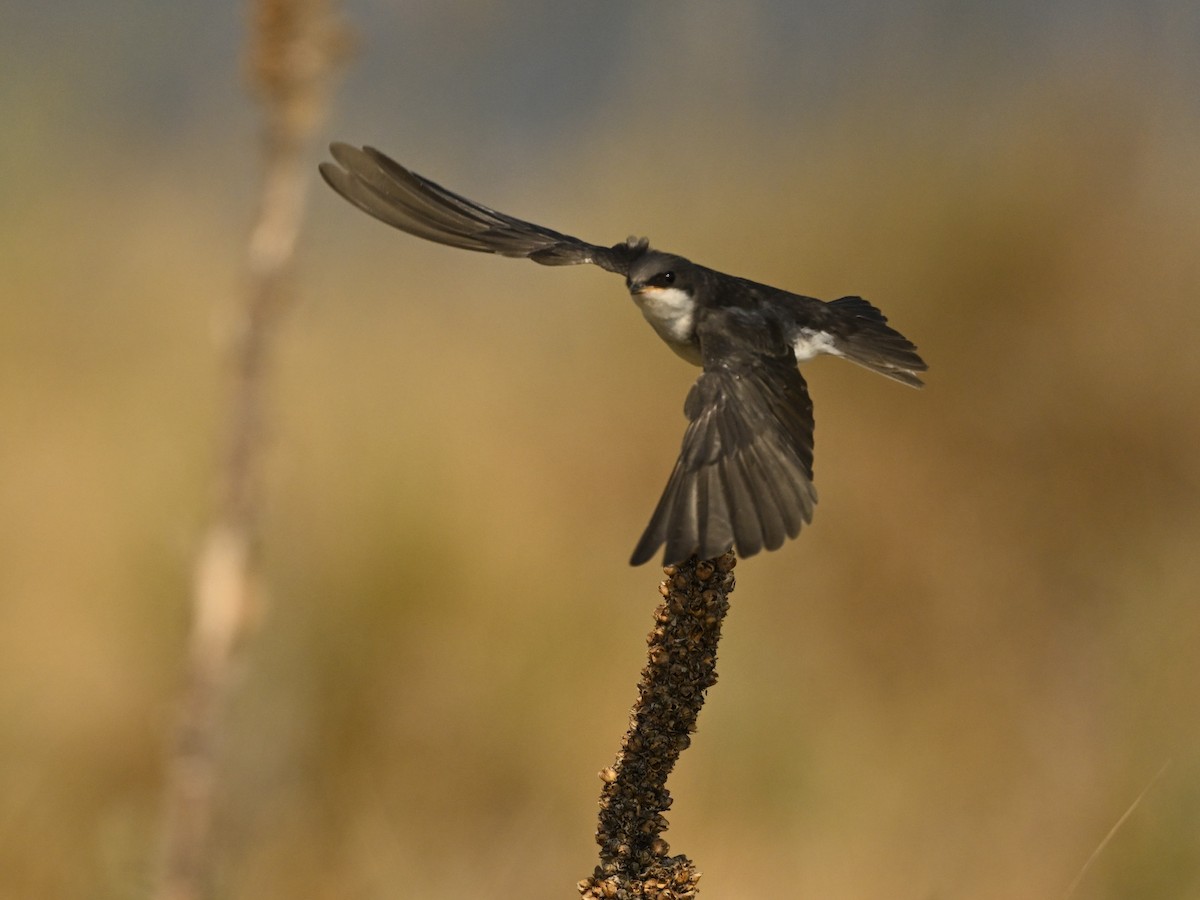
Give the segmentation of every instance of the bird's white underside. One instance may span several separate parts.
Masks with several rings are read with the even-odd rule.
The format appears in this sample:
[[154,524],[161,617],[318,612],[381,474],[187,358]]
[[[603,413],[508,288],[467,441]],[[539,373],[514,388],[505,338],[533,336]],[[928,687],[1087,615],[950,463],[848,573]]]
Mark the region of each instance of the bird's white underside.
[[[696,303],[688,293],[678,288],[647,287],[634,295],[634,299],[645,317],[662,339],[684,358],[699,364],[699,359],[695,347],[694,332]],[[804,362],[822,354],[843,355],[836,345],[834,336],[829,332],[808,328],[800,328],[793,337],[793,348],[797,362]]]
[[633,296],[644,316],[664,341],[672,345],[692,343],[694,332],[695,301],[689,294],[679,288],[671,287],[662,288],[646,287]]

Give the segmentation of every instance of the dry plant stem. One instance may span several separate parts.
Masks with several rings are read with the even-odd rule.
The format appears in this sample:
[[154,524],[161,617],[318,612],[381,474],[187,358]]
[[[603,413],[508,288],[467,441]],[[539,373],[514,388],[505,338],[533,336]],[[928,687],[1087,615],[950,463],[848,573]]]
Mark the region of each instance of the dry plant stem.
[[195,564],[187,666],[178,727],[166,784],[162,868],[156,894],[157,900],[196,900],[206,894],[212,877],[211,838],[215,791],[217,748],[235,653],[251,622],[253,606],[265,385],[273,338],[290,294],[287,284],[311,174],[305,150],[325,113],[332,72],[348,45],[331,0],[261,0],[253,6],[249,75],[264,105],[264,180],[258,213],[248,242],[246,293],[231,343],[232,378],[215,514]]
[[660,834],[668,828],[664,814],[673,802],[665,783],[679,756],[689,745],[707,689],[716,683],[716,652],[734,581],[735,555],[731,552],[717,558],[667,567],[659,590],[664,599],[655,614],[655,627],[648,638],[649,650],[630,724],[614,766],[601,772],[603,784],[597,841],[600,846],[600,863],[592,877],[578,884],[584,900],[603,898],[662,900],[684,900],[695,896],[700,875],[686,855],[668,856],[669,847]]

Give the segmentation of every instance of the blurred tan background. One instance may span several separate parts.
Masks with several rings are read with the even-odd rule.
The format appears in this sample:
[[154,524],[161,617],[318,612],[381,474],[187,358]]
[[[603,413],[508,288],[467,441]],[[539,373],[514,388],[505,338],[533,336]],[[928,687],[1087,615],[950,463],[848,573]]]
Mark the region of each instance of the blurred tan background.
[[[348,6],[362,41],[325,137],[373,144],[464,195],[599,243],[637,233],[713,267],[826,298],[858,292],[882,307],[932,364],[920,393],[831,360],[805,367],[816,406],[818,518],[796,543],[742,563],[718,670],[696,741],[672,778],[671,844],[696,859],[709,897],[1060,898],[1125,809],[1171,763],[1084,877],[1075,898],[1200,897],[1200,11],[1189,2],[918,4],[905,11],[802,3],[577,4],[457,2]],[[243,666],[223,745],[217,896],[230,898],[567,897],[595,863],[596,772],[613,760],[639,671],[659,573],[625,565],[676,456],[692,372],[661,345],[610,274],[550,269],[427,245],[368,220],[319,184],[314,183],[295,308],[274,376],[265,550],[270,599]],[[0,165],[0,899],[144,897],[155,869],[164,763],[179,687],[190,565],[208,513],[223,385],[221,347],[236,296],[257,177],[256,116],[238,75],[244,9],[128,1],[5,10],[0,47]]]

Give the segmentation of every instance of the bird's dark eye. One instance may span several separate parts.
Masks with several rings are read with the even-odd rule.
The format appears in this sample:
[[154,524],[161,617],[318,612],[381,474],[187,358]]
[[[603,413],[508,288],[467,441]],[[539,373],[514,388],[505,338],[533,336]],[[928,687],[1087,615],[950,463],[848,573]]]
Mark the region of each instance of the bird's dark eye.
[[675,282],[676,276],[673,271],[667,271],[654,276],[649,280],[649,284],[655,287],[666,287],[670,286]]

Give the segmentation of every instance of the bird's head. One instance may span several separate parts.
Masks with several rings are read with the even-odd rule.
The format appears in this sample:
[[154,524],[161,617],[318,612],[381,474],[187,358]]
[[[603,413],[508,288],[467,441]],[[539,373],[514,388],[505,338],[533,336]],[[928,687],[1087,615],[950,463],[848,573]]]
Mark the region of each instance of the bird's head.
[[627,287],[636,302],[641,305],[647,300],[656,300],[660,302],[670,299],[680,302],[693,299],[696,287],[696,267],[683,257],[656,251],[648,251],[631,265],[626,279]]

